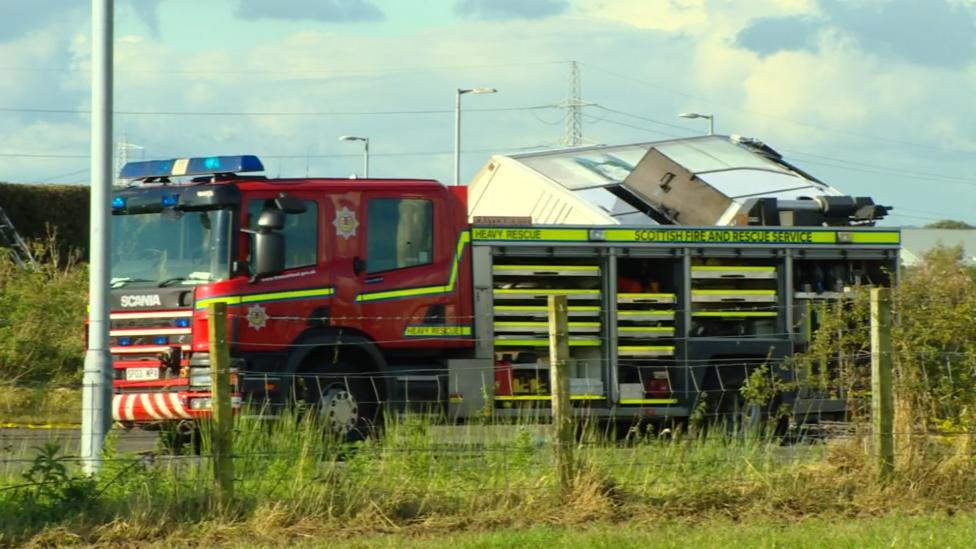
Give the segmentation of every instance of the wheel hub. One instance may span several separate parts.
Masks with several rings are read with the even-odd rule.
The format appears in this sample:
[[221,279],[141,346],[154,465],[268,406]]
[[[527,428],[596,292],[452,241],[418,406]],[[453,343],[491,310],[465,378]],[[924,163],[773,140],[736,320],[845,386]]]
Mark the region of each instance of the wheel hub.
[[352,394],[344,388],[334,387],[326,390],[321,399],[320,418],[328,424],[337,433],[343,435],[355,428],[358,418],[358,404]]

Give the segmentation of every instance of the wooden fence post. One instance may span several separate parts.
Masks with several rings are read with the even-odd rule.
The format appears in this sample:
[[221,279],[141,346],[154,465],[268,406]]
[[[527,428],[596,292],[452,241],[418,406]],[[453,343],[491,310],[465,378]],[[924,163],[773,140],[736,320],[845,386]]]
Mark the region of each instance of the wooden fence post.
[[218,302],[208,305],[209,344],[211,375],[211,416],[212,429],[211,433],[213,457],[214,479],[218,506],[225,508],[233,498],[234,463],[232,458],[233,436],[233,419],[231,401],[229,345],[227,339],[227,304]]
[[575,430],[573,421],[570,396],[568,364],[569,360],[569,336],[567,295],[554,295],[549,297],[548,305],[550,361],[551,407],[553,423],[555,430],[555,448],[560,488],[564,495],[571,489],[574,475],[573,452],[575,441]]
[[871,352],[873,441],[879,478],[887,478],[894,470],[894,453],[893,420],[894,412],[892,374],[892,351],[891,328],[892,323],[891,302],[891,290],[887,288],[872,288],[871,293]]

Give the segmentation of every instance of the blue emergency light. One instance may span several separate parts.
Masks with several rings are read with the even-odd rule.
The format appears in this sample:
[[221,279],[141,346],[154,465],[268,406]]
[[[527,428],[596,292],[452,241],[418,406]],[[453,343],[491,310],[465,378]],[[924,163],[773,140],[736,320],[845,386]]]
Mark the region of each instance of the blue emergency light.
[[244,173],[265,171],[262,163],[255,155],[240,155],[236,156],[219,156],[131,162],[125,164],[120,173],[120,179],[138,179],[189,176],[208,175],[228,173]]
[[124,209],[126,206],[126,198],[121,196],[117,196],[112,199],[112,210]]

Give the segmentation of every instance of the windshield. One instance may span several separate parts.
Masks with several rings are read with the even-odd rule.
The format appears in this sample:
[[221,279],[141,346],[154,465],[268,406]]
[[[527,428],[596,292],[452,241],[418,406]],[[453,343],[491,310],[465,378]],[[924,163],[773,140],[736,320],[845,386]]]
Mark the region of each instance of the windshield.
[[230,248],[229,243],[231,214],[229,210],[181,211],[166,208],[163,212],[112,215],[112,244],[111,267],[112,285],[116,287],[135,282],[152,282],[159,285],[194,284],[228,278]]

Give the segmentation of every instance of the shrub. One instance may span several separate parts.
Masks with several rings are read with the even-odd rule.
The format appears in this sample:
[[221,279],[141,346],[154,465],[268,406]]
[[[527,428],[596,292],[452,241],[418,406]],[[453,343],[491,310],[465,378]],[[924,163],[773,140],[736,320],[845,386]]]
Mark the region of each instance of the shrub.
[[7,254],[0,254],[0,374],[5,382],[45,382],[72,383],[79,380],[83,361],[87,279],[87,269],[77,261],[77,254],[62,254],[55,244],[56,239],[52,236],[42,243],[32,247],[38,260],[36,269],[19,268]]

